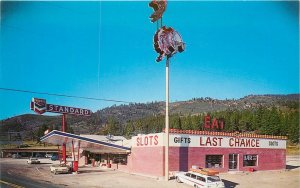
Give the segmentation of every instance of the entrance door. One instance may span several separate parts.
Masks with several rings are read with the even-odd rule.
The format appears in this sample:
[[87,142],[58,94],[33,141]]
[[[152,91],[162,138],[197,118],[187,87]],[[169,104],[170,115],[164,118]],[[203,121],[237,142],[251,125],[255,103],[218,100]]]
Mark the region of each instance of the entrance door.
[[229,170],[237,170],[237,166],[238,160],[237,162],[238,156],[238,154],[229,154]]

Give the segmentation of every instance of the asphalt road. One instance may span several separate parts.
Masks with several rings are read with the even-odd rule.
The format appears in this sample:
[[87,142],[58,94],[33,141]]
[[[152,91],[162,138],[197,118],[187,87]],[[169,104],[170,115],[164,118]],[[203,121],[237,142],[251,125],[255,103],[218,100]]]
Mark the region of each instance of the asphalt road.
[[55,175],[51,173],[49,167],[53,164],[58,164],[58,162],[53,162],[48,159],[40,159],[42,163],[40,164],[27,164],[25,159],[0,158],[1,172],[0,183],[0,187],[29,188],[49,187],[51,188],[69,187],[76,188],[80,187],[85,188],[117,188],[121,187],[130,188],[139,188],[143,187],[156,188],[158,187],[171,188],[175,187],[180,188],[188,188],[191,187],[183,183],[179,184],[174,180],[169,182],[162,181],[152,178],[129,174],[127,173],[116,171],[112,169],[101,169],[98,167],[81,167],[79,174],[61,174]]
[[63,187],[65,186],[54,185],[53,182],[49,181],[38,180],[40,176],[43,176],[41,169],[45,168],[49,168],[50,163],[38,164],[29,165],[26,163],[26,159],[0,159],[0,167],[1,171],[0,178],[0,187],[14,187],[19,188],[23,187],[28,188],[43,188],[47,187],[52,188]]
[[[30,165],[26,163],[26,159],[22,159],[0,158],[0,167],[1,171],[0,180],[0,187],[27,188],[48,187],[52,188],[57,187],[72,187],[76,188],[80,187],[97,188],[117,188],[121,187],[130,188],[142,188],[140,187],[155,188],[161,187],[168,188],[188,188],[192,187],[183,183],[178,183],[174,180],[166,182],[152,178],[126,173],[109,169],[102,169],[98,167],[81,167],[78,174],[63,174],[55,175],[50,172],[50,167],[53,163],[56,164],[59,162],[53,162],[48,159],[41,159],[42,164],[34,164]],[[280,188],[284,187],[293,188],[300,188],[300,160],[299,156],[287,156],[287,170],[266,171],[248,172],[222,173],[220,175],[226,187],[243,188],[255,188],[259,187],[270,188]]]

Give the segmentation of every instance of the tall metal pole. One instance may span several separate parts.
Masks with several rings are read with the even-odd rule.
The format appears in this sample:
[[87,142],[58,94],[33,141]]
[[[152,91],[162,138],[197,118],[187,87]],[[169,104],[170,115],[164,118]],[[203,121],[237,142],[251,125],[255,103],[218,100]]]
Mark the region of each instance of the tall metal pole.
[[166,63],[166,107],[165,124],[165,158],[165,180],[168,181],[169,179],[169,58],[167,58]]
[[[62,148],[62,156],[64,164],[66,164],[66,145],[67,144],[63,143]],[[67,127],[66,122],[66,114],[63,114],[62,117],[62,132],[66,132],[66,125]]]

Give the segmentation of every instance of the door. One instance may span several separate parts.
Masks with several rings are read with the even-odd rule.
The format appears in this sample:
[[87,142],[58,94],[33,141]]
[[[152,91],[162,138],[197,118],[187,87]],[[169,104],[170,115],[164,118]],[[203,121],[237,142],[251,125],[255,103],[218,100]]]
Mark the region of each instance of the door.
[[229,154],[229,170],[237,170],[238,158],[238,154]]

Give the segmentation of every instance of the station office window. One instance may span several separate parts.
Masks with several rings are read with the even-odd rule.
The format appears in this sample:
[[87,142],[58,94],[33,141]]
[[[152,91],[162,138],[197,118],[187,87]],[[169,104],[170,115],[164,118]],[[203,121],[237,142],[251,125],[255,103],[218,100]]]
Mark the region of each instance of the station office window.
[[125,154],[114,154],[116,155],[112,155],[110,156],[112,160],[112,163],[117,164],[117,163],[120,164],[125,164],[123,165],[127,164],[127,155]]
[[244,155],[243,158],[243,164],[244,168],[246,166],[257,166],[257,156],[256,154],[254,155]]
[[224,167],[222,165],[223,159],[223,155],[206,155],[206,159],[205,164],[206,164],[206,168],[220,168]]

